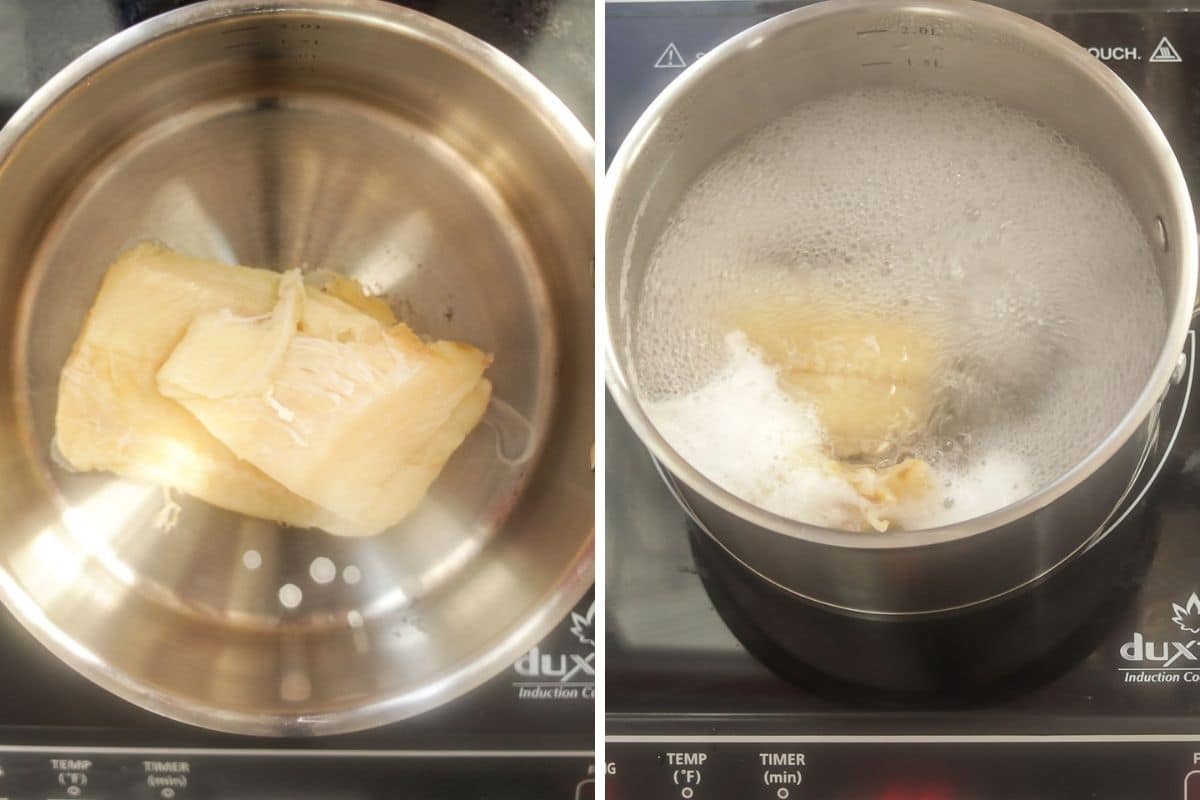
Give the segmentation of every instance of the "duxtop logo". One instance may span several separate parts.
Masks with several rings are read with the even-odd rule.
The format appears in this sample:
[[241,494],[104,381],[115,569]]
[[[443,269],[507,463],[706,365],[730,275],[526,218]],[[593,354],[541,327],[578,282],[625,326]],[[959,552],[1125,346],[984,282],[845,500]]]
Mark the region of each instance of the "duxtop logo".
[[[594,620],[595,606],[593,602],[584,616],[572,610],[570,617],[572,624],[570,628],[570,632],[575,635],[581,644],[590,645],[594,646]],[[1196,599],[1194,594],[1192,599]]]
[[592,699],[594,695],[595,662],[594,623],[595,607],[594,602],[585,613],[572,612],[566,624],[575,641],[555,650],[543,651],[541,644],[532,648],[514,664],[514,670],[520,679],[513,683],[519,699],[540,700],[567,700]]
[[1200,634],[1200,597],[1193,593],[1184,605],[1172,604],[1174,614],[1171,619],[1184,631],[1194,634]]
[[[1200,683],[1200,639],[1188,638],[1160,641],[1147,639],[1142,632],[1134,632],[1132,639],[1121,646],[1120,656],[1125,665],[1120,668],[1125,676],[1125,682],[1182,683]],[[1200,597],[1194,591],[1184,603],[1171,603],[1171,620],[1186,634],[1200,635]]]

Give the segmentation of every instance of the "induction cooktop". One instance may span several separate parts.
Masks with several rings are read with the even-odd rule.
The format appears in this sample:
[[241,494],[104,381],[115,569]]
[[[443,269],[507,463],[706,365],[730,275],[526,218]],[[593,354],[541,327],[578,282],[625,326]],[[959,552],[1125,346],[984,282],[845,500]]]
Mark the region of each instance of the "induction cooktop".
[[[594,607],[590,592],[543,641],[486,684],[447,705],[405,721],[361,733],[318,738],[266,739],[216,733],[169,720],[139,709],[88,682],[47,652],[2,608],[0,618],[0,799],[201,798],[494,798],[506,800],[590,797],[593,770],[595,651],[592,630]],[[593,5],[582,0],[542,0],[484,3],[419,0],[405,4],[449,22],[497,46],[538,76],[590,127],[593,114]],[[0,0],[0,124],[62,66],[111,34],[157,14],[188,4],[177,0]]]
[[[1160,434],[1132,494],[1117,514],[1120,545],[1088,554],[1108,564],[1102,572],[1079,572],[1065,595],[1034,595],[1019,613],[1010,609],[972,620],[969,633],[929,635],[913,652],[938,670],[926,691],[908,695],[882,691],[855,676],[887,674],[890,637],[912,635],[813,610],[789,596],[768,591],[690,522],[611,399],[606,410],[606,785],[609,798],[933,799],[949,798],[1200,798],[1200,633],[1200,500],[1200,416],[1193,403],[1195,330],[1188,338],[1189,365],[1163,405]],[[1002,3],[1060,30],[1103,60],[1141,96],[1170,140],[1192,186],[1200,186],[1200,14],[1163,3]],[[800,4],[682,0],[678,2],[622,2],[606,4],[606,156],[610,160],[639,114],[666,85],[718,43],[747,27]],[[975,683],[967,679],[1024,645],[1079,596],[1091,603],[1084,618],[1029,662]]]

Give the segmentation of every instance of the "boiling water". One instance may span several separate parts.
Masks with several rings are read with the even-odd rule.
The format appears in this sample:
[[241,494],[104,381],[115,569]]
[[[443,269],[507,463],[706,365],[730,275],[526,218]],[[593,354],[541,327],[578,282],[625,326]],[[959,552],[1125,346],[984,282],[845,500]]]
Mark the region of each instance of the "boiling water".
[[918,316],[938,345],[938,413],[905,451],[933,465],[935,492],[896,517],[904,528],[924,528],[966,519],[1009,504],[1064,474],[1112,430],[1146,383],[1165,334],[1165,307],[1148,239],[1116,185],[1086,154],[1042,122],[984,99],[946,92],[880,89],[838,95],[809,104],[743,139],[694,183],[659,240],[630,324],[635,386],[656,426],[685,459],[731,492],[786,516],[836,527],[846,495],[819,467],[781,466],[778,448],[819,446],[823,432],[812,408],[782,390],[770,366],[728,331],[730,305],[752,309],[756,301],[788,297],[816,307],[851,304],[856,313],[885,319]]
[[[832,528],[860,529],[871,505],[844,480],[828,472],[819,460],[803,458],[817,452],[823,441],[823,427],[813,407],[779,390],[775,370],[764,362],[741,333],[735,331],[726,336],[727,363],[700,389],[653,403],[651,414],[664,437],[706,476],[740,497],[773,512]],[[934,491],[905,501],[886,515],[899,527],[910,529],[932,527],[976,516],[1020,499],[1032,489],[1026,464],[1009,452],[994,451],[955,470],[940,470]]]

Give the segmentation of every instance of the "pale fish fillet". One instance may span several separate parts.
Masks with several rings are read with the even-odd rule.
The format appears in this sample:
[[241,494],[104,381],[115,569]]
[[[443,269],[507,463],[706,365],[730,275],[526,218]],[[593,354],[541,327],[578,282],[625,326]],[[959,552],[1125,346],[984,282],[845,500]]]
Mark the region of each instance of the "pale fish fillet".
[[727,325],[742,331],[771,364],[780,369],[783,388],[815,404],[835,457],[871,459],[891,454],[896,448],[920,435],[934,409],[936,400],[934,383],[939,351],[932,327],[915,318],[905,319],[862,313],[846,305],[795,298],[759,299],[750,305],[736,306],[726,313]]
[[867,313],[831,297],[780,296],[733,303],[723,314],[728,325],[743,332],[752,346],[780,373],[780,387],[791,395],[813,404],[829,444],[820,454],[811,454],[823,464],[826,472],[846,482],[862,501],[850,511],[862,518],[856,530],[888,531],[907,504],[925,499],[932,486],[932,468],[922,459],[906,458],[885,468],[873,465],[894,456],[925,434],[936,404],[936,378],[940,352],[933,326],[914,316],[908,319]]
[[825,464],[827,472],[844,480],[857,492],[864,502],[861,511],[863,519],[868,526],[878,532],[884,532],[889,529],[904,504],[924,497],[932,487],[932,470],[924,460],[909,458],[888,467],[855,466],[830,459]]
[[[312,286],[292,296],[295,308],[279,313],[281,275],[273,272],[187,258],[157,245],[144,243],[123,255],[110,269],[61,376],[56,424],[56,446],[65,463],[77,470],[103,470],[176,488],[220,507],[301,527],[318,527],[339,535],[364,535],[380,528],[363,526],[293,492],[246,460],[240,459],[181,405],[159,393],[156,376],[196,318],[209,314],[210,333],[229,336],[217,349],[238,348],[239,336],[215,323],[222,317],[244,320],[255,345],[242,353],[233,370],[209,369],[209,393],[224,394],[234,387],[262,384],[262,366],[279,361],[286,346],[279,331],[294,331],[345,342],[383,342],[395,320],[375,307],[377,319]],[[433,448],[447,459],[462,437],[446,436],[455,446]],[[448,413],[460,414],[458,406],[448,405]],[[193,388],[204,381],[192,377]]]
[[276,273],[185,258],[158,245],[142,244],[126,253],[111,266],[60,377],[55,440],[58,453],[68,466],[79,471],[101,470],[174,488],[220,507],[301,527],[320,527],[334,533],[349,533],[354,527],[347,521],[294,494],[250,464],[238,459],[187,411],[158,392],[155,376],[193,318],[200,312],[228,308],[245,314],[268,313],[274,305],[279,277]]
[[305,305],[305,292],[297,272],[280,281],[278,302],[267,317],[247,318],[221,312],[197,316],[158,374],[158,390],[184,407],[237,456],[254,465],[292,491],[371,533],[393,524],[414,509],[450,455],[480,419],[490,394],[490,384],[481,379],[491,357],[468,345],[450,342],[425,343],[400,324],[365,342],[349,337],[326,338],[297,329],[297,309]]
[[317,270],[304,275],[304,281],[306,285],[317,288],[327,295],[339,299],[377,321],[385,325],[394,325],[397,321],[388,304],[379,297],[368,295],[361,284],[352,279],[328,270]]

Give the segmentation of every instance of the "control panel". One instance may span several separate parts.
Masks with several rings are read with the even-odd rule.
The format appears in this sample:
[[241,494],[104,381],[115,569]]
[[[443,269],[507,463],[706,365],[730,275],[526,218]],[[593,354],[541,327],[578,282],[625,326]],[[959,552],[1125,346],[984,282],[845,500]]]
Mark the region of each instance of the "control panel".
[[104,748],[0,747],[0,800],[209,800],[241,798],[302,800],[333,797],[360,800],[410,797],[434,800],[463,798],[592,800],[595,769],[591,753],[568,751],[346,751],[309,749],[151,750]]
[[671,739],[616,736],[607,741],[605,790],[608,800],[700,800],[734,798],[738,800],[1039,800],[1155,798],[1165,800],[1200,800],[1200,737],[1006,736],[950,737],[727,737]]

